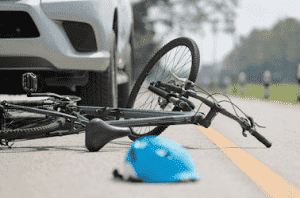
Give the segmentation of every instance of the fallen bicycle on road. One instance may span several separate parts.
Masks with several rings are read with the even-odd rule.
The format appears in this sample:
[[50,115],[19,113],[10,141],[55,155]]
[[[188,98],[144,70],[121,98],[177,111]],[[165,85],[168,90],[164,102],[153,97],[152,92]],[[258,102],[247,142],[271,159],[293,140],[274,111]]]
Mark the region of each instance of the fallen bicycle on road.
[[[75,96],[64,96],[52,93],[34,93],[37,89],[37,77],[32,73],[25,73],[23,76],[23,88],[27,93],[28,99],[24,100],[12,100],[0,101],[0,137],[2,145],[11,147],[14,142],[34,139],[77,134],[85,132],[85,144],[88,150],[93,152],[98,151],[109,142],[117,138],[128,136],[133,141],[142,137],[154,135],[158,136],[170,125],[191,124],[200,125],[207,128],[211,125],[212,121],[217,114],[220,113],[234,120],[240,124],[243,130],[242,134],[246,137],[246,130],[255,137],[268,148],[272,145],[266,138],[257,132],[256,127],[262,127],[254,122],[253,118],[244,113],[229,100],[232,105],[237,108],[243,113],[245,117],[240,117],[229,112],[220,105],[222,101],[218,102],[214,97],[197,85],[195,83],[199,70],[200,56],[198,47],[193,40],[185,37],[181,37],[171,41],[160,49],[150,60],[135,83],[128,100],[126,108],[121,108],[90,106],[80,106],[76,104],[82,98]],[[200,109],[195,109],[195,105],[189,98],[196,99],[211,108],[206,116]],[[208,95],[208,98],[201,97],[196,90],[200,90]],[[39,97],[43,97],[40,99],[35,99]],[[35,100],[31,100],[34,96]]]

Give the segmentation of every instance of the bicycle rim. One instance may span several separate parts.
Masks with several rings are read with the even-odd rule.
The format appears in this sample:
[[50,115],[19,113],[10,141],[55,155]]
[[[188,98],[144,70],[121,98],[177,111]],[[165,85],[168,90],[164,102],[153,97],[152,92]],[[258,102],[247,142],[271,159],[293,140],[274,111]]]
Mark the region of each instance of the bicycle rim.
[[[194,83],[198,75],[200,58],[199,50],[195,42],[191,39],[183,37],[174,40],[162,47],[152,58],[145,67],[134,86],[128,101],[127,108],[142,109],[153,110],[174,111],[179,110],[172,104],[163,105],[164,100],[148,90],[149,83],[160,81],[168,83],[175,83],[169,73],[171,71],[181,78],[187,78]],[[155,135],[161,134],[168,126],[150,126],[145,127],[132,127],[132,132],[129,136],[130,140],[134,140],[144,136]]]
[[[33,113],[18,109],[8,108],[4,108],[2,114],[0,121],[0,136],[1,142],[3,145],[3,140],[8,141],[26,138],[38,134],[45,134],[55,129],[62,124],[65,120],[61,118],[55,118],[48,116],[44,114],[37,113]],[[25,101],[29,107],[40,108],[51,110],[53,110],[53,105],[37,105],[33,106],[31,102]],[[41,100],[39,101],[42,103],[45,101]],[[20,101],[15,101],[18,103]]]

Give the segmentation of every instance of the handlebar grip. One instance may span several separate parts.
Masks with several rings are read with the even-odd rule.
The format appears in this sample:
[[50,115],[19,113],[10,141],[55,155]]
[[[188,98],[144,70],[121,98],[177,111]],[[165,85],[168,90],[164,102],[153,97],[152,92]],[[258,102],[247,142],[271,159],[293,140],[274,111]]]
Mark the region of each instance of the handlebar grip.
[[267,148],[270,148],[272,145],[272,143],[270,142],[263,136],[257,132],[255,131],[254,131],[250,134],[252,135],[259,141],[264,144]]
[[181,93],[183,91],[182,88],[171,84],[166,83],[159,81],[158,82],[158,86],[160,86],[169,89],[167,90],[175,91],[177,93]]
[[158,95],[166,99],[168,99],[168,98],[170,95],[171,94],[163,90],[158,88],[151,85],[148,87],[149,90]]

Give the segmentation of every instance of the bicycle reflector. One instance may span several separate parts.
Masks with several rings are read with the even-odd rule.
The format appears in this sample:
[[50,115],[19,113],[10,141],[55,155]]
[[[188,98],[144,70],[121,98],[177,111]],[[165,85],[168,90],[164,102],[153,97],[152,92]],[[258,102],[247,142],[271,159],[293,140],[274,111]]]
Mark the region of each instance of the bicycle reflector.
[[198,181],[200,178],[197,172],[195,167],[194,162],[190,154],[181,146],[177,143],[171,140],[165,138],[154,136],[147,136],[136,140],[131,146],[125,160],[124,165],[123,176],[116,170],[113,171],[114,177],[122,179],[129,181],[139,181],[149,183],[162,183],[177,182]]

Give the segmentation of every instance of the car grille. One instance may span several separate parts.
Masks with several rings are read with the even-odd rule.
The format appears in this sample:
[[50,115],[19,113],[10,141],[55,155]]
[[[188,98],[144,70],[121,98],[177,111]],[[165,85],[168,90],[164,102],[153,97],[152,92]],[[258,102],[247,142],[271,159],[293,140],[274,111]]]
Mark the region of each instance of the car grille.
[[10,39],[17,38],[35,38],[40,36],[40,34],[34,22],[28,13],[23,11],[0,11],[0,38],[12,38]]

